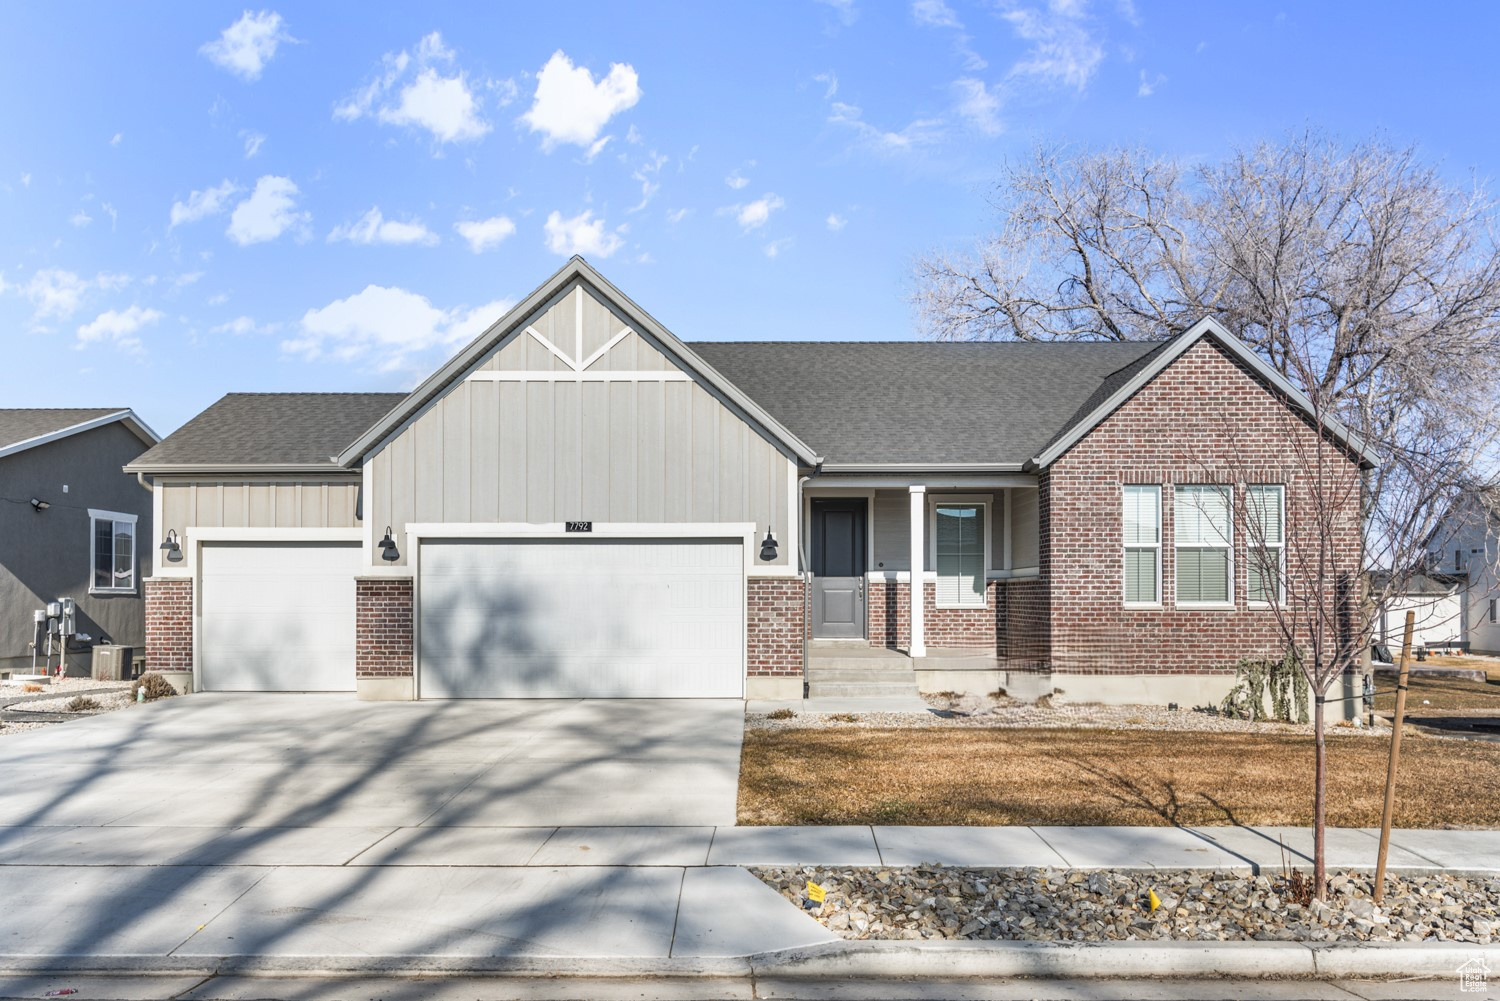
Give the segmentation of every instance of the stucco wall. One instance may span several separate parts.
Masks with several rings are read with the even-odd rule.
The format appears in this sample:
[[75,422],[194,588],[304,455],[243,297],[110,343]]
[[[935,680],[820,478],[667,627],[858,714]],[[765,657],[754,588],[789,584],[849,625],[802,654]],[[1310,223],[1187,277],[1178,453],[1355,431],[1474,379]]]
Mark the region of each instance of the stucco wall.
[[[150,492],[120,468],[143,452],[147,446],[119,423],[113,423],[0,459],[0,605],[0,671],[29,666],[34,610],[59,597],[72,596],[79,605],[78,629],[95,637],[139,647],[144,645],[144,609],[139,582],[149,573],[151,540],[154,536]],[[136,551],[137,589],[132,595],[89,595],[91,526],[88,508],[137,515]],[[34,511],[28,501],[34,496],[52,505],[43,512]],[[76,654],[75,673],[88,669],[88,654]]]

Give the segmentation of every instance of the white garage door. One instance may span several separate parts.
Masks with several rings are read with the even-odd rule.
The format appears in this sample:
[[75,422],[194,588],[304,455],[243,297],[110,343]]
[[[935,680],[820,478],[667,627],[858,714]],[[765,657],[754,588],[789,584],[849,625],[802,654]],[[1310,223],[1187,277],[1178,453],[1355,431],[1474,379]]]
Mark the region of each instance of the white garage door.
[[743,694],[744,612],[743,541],[736,539],[463,540],[424,541],[420,553],[419,602],[420,695],[425,698],[739,697]]
[[199,649],[200,683],[205,690],[234,691],[352,691],[355,686],[355,576],[361,555],[359,544],[311,543],[205,543],[201,549]]

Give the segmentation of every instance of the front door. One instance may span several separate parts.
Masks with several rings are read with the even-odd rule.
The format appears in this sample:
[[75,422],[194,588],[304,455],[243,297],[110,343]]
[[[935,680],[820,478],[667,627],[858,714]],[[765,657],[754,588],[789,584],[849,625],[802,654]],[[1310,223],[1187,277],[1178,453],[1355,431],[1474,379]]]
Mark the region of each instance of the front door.
[[811,567],[814,576],[812,606],[814,638],[863,638],[865,634],[865,575],[867,567],[867,505],[864,499],[812,500]]

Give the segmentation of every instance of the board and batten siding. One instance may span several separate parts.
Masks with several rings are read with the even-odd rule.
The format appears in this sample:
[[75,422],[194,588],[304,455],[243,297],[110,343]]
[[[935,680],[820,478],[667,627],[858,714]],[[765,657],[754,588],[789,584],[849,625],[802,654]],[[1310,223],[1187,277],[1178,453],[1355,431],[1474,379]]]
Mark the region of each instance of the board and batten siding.
[[[997,491],[957,491],[961,495],[985,497],[991,504],[991,520],[994,537],[990,540],[991,570],[1003,570],[1002,534],[1005,530],[1004,504],[1011,503],[1011,567],[1018,569],[1036,567],[1039,549],[1038,492],[1036,488],[1011,488]],[[875,490],[873,508],[874,549],[871,570],[906,571],[910,569],[910,496],[908,490]],[[928,509],[943,500],[944,492],[934,490],[927,494]],[[932,540],[928,537],[929,559]],[[930,533],[931,517],[926,524]]]
[[158,538],[173,528],[184,537],[188,528],[349,528],[361,525],[356,516],[359,485],[358,477],[346,475],[337,479],[188,481],[159,479],[153,488],[160,493],[162,525],[158,529]]
[[408,523],[497,523],[552,524],[567,521],[610,523],[754,523],[762,535],[769,525],[784,542],[772,566],[787,565],[789,498],[797,474],[794,461],[592,295],[577,287],[499,346],[368,460],[371,524],[403,533]]

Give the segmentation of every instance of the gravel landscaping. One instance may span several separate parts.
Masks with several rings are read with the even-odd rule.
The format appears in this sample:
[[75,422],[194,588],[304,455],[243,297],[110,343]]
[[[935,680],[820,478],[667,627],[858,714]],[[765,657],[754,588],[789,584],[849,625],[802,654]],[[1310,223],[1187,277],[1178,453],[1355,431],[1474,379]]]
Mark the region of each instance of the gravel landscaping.
[[[63,678],[54,680],[37,692],[29,692],[21,685],[0,685],[0,736],[9,735],[35,730],[77,717],[95,715],[128,707],[133,704],[130,691],[132,682],[113,682],[97,681],[90,678]],[[72,710],[67,707],[79,695],[95,702],[93,707]]]
[[[1240,941],[1459,942],[1491,944],[1500,932],[1500,877],[1464,878],[1452,875],[1389,877],[1383,907],[1373,905],[1371,873],[1351,871],[1331,875],[1328,903],[1311,900],[1298,873],[1253,876],[1208,870],[1094,871],[1047,869],[976,869],[924,866],[897,868],[794,867],[754,869],[755,875],[799,906],[805,906],[807,882],[817,883],[828,893],[822,905],[807,911],[833,932],[847,939],[950,939],[1079,942],[1166,940],[1193,941]],[[1153,910],[1148,896],[1154,891],[1160,904]]]

